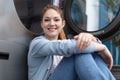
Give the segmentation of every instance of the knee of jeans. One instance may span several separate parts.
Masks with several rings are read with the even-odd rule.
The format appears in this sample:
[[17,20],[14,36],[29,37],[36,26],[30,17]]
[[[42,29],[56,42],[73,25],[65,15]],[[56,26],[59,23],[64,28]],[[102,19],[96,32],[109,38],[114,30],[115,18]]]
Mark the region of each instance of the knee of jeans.
[[78,60],[81,59],[79,60],[84,59],[93,58],[92,55],[93,54],[87,53],[81,53],[76,55],[75,56],[75,60]]

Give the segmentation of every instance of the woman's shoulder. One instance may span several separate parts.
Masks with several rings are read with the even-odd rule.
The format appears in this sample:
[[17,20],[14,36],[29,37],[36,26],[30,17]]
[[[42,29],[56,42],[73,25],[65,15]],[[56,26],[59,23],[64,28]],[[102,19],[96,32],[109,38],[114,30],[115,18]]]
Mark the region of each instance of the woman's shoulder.
[[43,39],[47,40],[44,35],[41,35],[36,37],[31,41],[37,40],[39,40]]
[[42,43],[47,41],[48,43],[48,40],[44,37],[46,36],[41,35],[36,37],[31,41],[31,44],[34,44],[42,42]]

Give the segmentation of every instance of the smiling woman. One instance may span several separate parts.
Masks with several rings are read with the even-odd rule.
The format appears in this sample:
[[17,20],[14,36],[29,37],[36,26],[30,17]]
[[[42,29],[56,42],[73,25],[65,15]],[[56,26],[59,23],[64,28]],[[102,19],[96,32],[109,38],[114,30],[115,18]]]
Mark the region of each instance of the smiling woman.
[[[59,39],[59,35],[63,29],[65,25],[65,21],[63,15],[62,10],[58,7],[54,5],[48,5],[44,7],[42,13],[41,28],[42,28],[44,32],[45,33],[33,39],[30,44],[28,55],[28,74],[29,80],[91,80],[115,80],[114,76],[112,75],[110,71],[112,67],[113,63],[112,56],[111,54],[105,45],[98,43],[96,39],[92,34],[86,33],[81,33],[78,35],[74,36],[74,38],[72,39],[65,39],[63,40]],[[86,73],[87,71],[87,75]]]

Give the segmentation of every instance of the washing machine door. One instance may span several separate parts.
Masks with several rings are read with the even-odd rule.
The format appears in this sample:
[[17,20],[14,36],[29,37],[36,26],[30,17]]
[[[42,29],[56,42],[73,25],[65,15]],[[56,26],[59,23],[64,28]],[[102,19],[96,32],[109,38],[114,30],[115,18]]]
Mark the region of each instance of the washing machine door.
[[[34,32],[30,31],[35,29],[37,30],[38,30],[37,27],[38,29],[38,24],[40,12],[43,6],[52,2],[49,0],[0,0],[0,80],[28,80],[28,77],[27,72],[28,74],[27,67],[27,56],[29,44],[33,37],[31,34],[35,33]],[[31,28],[36,25],[37,25],[34,29]],[[38,32],[36,30],[36,33]]]
[[120,24],[120,0],[62,0],[62,5],[61,5],[64,12],[66,21],[69,25],[67,26],[70,26],[66,29],[70,29],[72,30],[68,32],[71,33],[71,31],[74,31],[76,33],[84,32],[88,32],[93,34],[99,38],[104,41],[107,40],[111,39],[112,38],[120,32],[119,28]]

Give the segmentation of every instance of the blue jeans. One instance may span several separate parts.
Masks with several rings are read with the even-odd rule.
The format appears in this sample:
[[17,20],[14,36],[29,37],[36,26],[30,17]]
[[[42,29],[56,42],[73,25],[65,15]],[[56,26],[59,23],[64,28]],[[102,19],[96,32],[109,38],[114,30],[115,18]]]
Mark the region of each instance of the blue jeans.
[[99,54],[95,53],[92,54],[88,53],[79,53],[81,54],[73,55],[70,57],[64,57],[57,67],[56,68],[52,75],[50,76],[49,80],[115,80],[114,76],[112,74],[105,63],[104,62],[101,58]]

